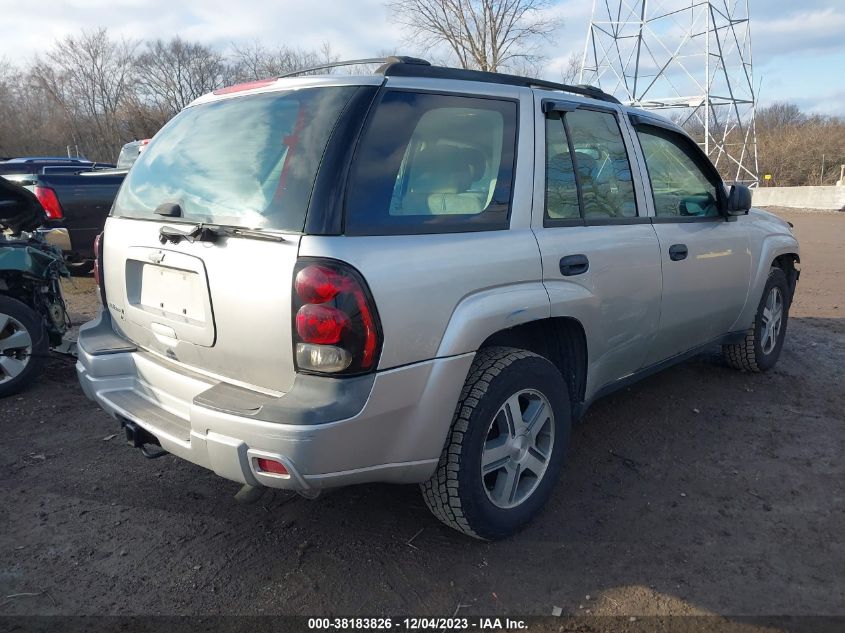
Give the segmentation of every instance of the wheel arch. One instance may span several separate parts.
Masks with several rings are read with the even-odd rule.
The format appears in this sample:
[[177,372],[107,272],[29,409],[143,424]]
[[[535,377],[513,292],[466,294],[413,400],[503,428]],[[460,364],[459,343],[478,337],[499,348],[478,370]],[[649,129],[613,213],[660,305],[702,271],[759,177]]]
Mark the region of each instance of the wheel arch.
[[800,275],[800,257],[798,253],[792,252],[788,252],[775,257],[772,261],[770,267],[777,267],[784,271],[788,281],[790,294],[789,299],[791,303]]
[[551,317],[527,322],[514,327],[498,330],[487,337],[480,345],[479,349],[498,346],[515,348],[530,351],[547,359],[557,367],[567,384],[572,409],[573,419],[578,419],[582,412],[585,397],[588,361],[588,351],[586,333],[580,321],[572,317]]
[[760,246],[760,253],[755,261],[756,265],[751,272],[751,277],[745,305],[740,315],[732,326],[731,331],[743,331],[751,326],[761,296],[772,267],[781,268],[787,275],[790,285],[790,290],[794,291],[800,272],[800,260],[798,243],[792,235],[774,234],[765,238]]

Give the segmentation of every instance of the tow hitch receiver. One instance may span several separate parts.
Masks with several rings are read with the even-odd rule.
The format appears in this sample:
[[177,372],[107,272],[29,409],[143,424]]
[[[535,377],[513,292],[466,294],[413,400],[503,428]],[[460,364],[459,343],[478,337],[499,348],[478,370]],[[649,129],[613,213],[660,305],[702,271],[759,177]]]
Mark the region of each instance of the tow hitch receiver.
[[[150,459],[158,458],[168,454],[168,452],[160,448],[159,440],[153,435],[141,427],[131,420],[121,419],[121,423],[126,435],[127,444],[134,448],[138,448],[144,456]],[[151,450],[147,445],[158,446],[159,450]]]

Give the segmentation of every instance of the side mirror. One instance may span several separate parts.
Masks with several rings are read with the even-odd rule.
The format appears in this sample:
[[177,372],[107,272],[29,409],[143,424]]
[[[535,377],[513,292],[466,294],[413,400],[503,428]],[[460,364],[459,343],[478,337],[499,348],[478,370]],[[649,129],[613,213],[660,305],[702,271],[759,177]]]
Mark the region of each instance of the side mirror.
[[743,215],[748,213],[752,205],[752,192],[750,188],[744,185],[738,184],[731,185],[727,203],[727,214],[733,216]]

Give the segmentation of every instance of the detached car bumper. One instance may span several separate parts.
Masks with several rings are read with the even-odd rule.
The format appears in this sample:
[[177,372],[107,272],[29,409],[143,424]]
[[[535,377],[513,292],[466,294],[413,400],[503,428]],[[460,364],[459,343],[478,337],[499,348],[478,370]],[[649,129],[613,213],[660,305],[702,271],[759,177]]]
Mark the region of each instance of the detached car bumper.
[[[288,393],[275,397],[219,382],[138,348],[114,332],[109,313],[104,312],[81,328],[78,343],[77,373],[84,393],[113,417],[131,421],[156,437],[164,450],[240,483],[296,490],[306,490],[368,482],[412,483],[427,480],[435,469],[473,354],[422,362],[360,378],[342,379],[299,376]],[[289,475],[285,476],[262,472],[256,465],[257,458],[268,458],[284,463]]]

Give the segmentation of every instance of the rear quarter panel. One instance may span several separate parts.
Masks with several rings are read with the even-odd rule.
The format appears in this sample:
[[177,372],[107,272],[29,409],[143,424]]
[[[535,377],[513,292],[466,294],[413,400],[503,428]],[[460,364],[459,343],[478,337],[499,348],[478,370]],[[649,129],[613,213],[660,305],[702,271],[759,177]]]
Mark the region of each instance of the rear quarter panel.
[[509,230],[440,234],[379,236],[302,236],[299,256],[328,257],[348,262],[361,272],[373,293],[384,333],[384,340],[379,370],[435,358],[474,352],[488,336],[506,327],[549,316],[549,299],[542,283],[542,268],[538,244],[531,228],[534,170],[534,118],[533,97],[530,89],[463,82],[397,78],[389,78],[391,87],[461,94],[479,94],[519,100],[519,121],[517,155]]

